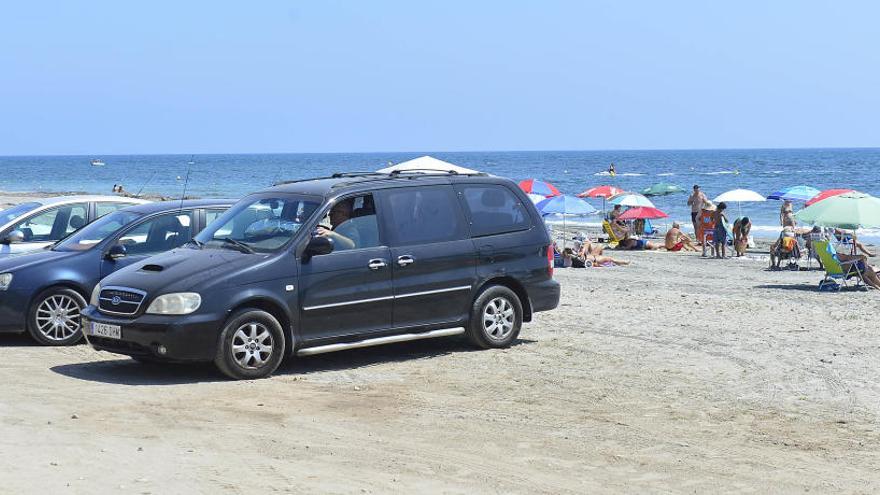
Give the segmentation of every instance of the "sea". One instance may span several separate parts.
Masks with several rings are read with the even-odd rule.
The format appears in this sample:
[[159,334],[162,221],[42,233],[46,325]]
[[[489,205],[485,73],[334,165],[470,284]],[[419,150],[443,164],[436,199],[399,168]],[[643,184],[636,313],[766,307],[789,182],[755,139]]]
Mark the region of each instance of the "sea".
[[[741,188],[753,190],[765,196],[783,187],[806,184],[819,189],[850,188],[874,195],[880,194],[880,148],[852,149],[783,149],[608,151],[529,151],[326,153],[68,156],[0,156],[0,191],[111,193],[114,184],[122,184],[127,192],[175,197],[186,196],[237,198],[280,181],[325,176],[342,171],[370,171],[424,155],[429,155],[456,164],[518,181],[529,178],[550,182],[565,194],[576,194],[592,186],[607,184],[638,192],[658,182],[674,183],[684,189],[684,193],[650,198],[656,206],[670,215],[669,219],[655,221],[659,226],[676,219],[689,229],[690,219],[687,194],[698,183],[711,200],[727,190]],[[755,234],[766,237],[778,235],[780,202],[730,204],[730,218],[745,214],[752,219]],[[594,226],[600,222],[601,215],[583,217],[566,217],[567,222]],[[880,230],[868,229],[861,233],[863,240],[880,244]],[[600,211],[603,207],[602,199],[589,199]],[[102,159],[104,166],[91,166],[91,159]],[[610,176],[607,171],[612,162],[618,174]]]

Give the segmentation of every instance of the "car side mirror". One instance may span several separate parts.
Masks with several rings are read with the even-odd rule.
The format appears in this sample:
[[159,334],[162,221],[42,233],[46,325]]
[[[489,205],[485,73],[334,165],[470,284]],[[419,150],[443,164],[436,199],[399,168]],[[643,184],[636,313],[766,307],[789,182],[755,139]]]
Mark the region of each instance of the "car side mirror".
[[309,241],[304,252],[304,256],[307,258],[318,255],[325,255],[330,253],[333,251],[334,247],[333,241],[329,238],[324,236],[312,236]]
[[120,244],[114,244],[108,251],[105,258],[112,260],[116,260],[125,257],[127,254],[127,250],[125,246]]
[[8,233],[3,239],[2,243],[7,244],[19,243],[24,241],[25,237],[24,233],[20,230],[16,229]]

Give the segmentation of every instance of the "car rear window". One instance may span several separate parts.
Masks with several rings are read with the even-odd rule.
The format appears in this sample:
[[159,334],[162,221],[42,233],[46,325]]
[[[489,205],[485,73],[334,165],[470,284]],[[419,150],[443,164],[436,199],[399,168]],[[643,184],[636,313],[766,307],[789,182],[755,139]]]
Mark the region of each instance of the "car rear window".
[[451,241],[465,238],[464,222],[452,186],[429,186],[427,187],[410,187],[390,190],[385,193],[388,206],[385,210],[390,218],[391,234],[396,245],[405,245]]
[[527,230],[531,225],[530,217],[517,196],[507,188],[501,185],[485,184],[478,185],[459,185],[458,189],[464,199],[465,209],[471,224],[471,233],[475,237]]

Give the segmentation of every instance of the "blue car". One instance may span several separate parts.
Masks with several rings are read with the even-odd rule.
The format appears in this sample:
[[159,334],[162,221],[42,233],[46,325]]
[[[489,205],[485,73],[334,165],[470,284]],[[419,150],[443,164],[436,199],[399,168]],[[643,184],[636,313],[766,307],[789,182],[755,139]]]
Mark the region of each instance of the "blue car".
[[80,312],[86,305],[90,294],[101,279],[119,269],[158,253],[173,249],[191,241],[197,233],[231,206],[232,200],[187,200],[144,204],[119,210],[102,217],[46,250],[0,257],[0,332],[28,332],[40,344],[57,346],[74,344],[81,341]]

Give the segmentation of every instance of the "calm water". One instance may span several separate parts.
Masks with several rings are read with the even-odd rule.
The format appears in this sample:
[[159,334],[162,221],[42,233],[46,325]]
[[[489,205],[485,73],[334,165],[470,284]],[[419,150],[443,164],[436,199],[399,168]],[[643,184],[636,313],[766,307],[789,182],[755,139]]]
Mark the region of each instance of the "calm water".
[[[268,186],[277,181],[326,175],[339,171],[374,170],[386,166],[389,161],[399,162],[427,154],[467,167],[519,180],[533,177],[552,182],[563,192],[575,194],[593,185],[612,184],[624,189],[638,191],[658,182],[672,182],[687,190],[699,183],[710,198],[733,188],[752,189],[766,195],[781,187],[804,184],[819,188],[848,187],[876,195],[880,194],[880,149],[811,149],[807,150],[707,150],[673,151],[458,152],[318,154],[184,155],[143,155],[101,156],[107,166],[91,167],[87,156],[17,157],[0,157],[0,191],[82,191],[92,193],[109,193],[114,183],[122,183],[127,190],[174,196],[181,195],[188,168],[190,173],[187,195],[237,197]],[[743,210],[757,226],[776,227],[780,202],[743,204]],[[685,194],[653,198],[655,205],[677,219],[690,221]],[[612,161],[619,175],[612,177],[602,174]],[[737,207],[732,205],[732,216],[737,216]],[[601,200],[591,203],[601,208]]]

